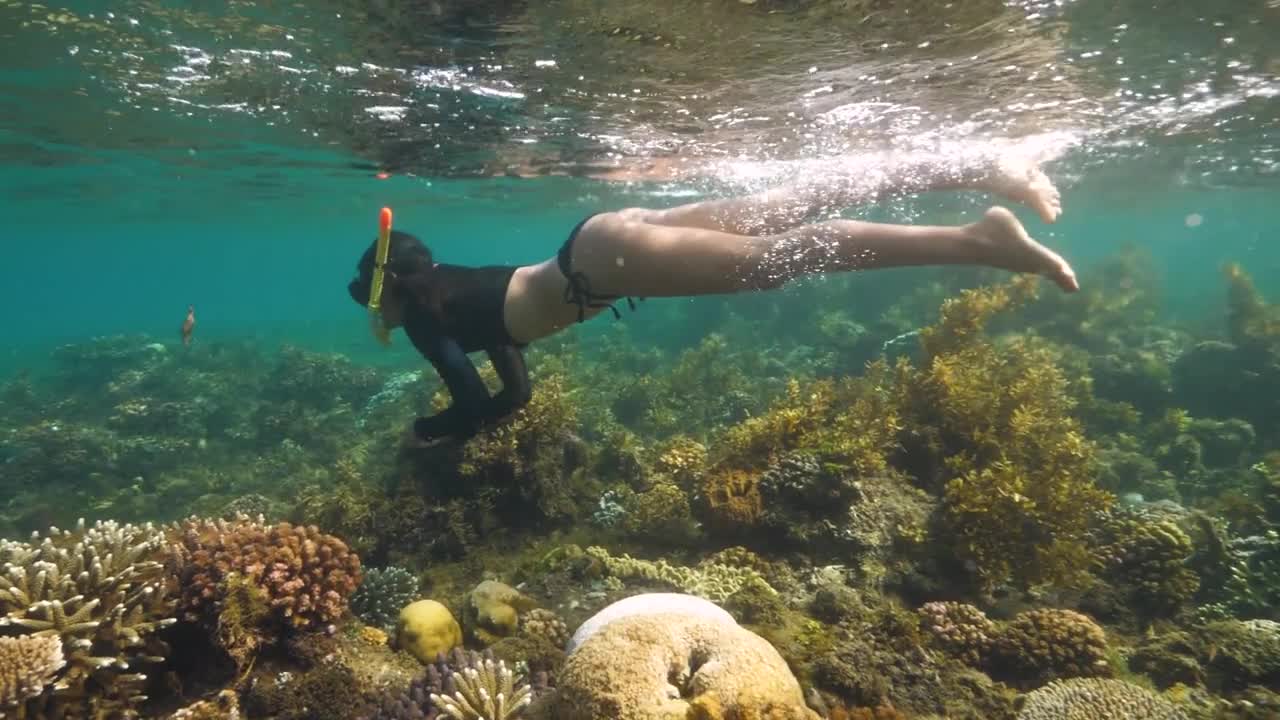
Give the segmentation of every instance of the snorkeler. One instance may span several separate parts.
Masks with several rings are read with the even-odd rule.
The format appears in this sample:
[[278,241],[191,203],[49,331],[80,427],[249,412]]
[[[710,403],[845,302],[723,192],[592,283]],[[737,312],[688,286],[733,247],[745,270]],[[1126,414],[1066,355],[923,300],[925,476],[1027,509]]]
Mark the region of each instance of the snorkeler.
[[[1053,223],[1061,213],[1060,193],[1035,162],[986,158],[952,161],[932,156],[879,157],[833,177],[817,177],[789,186],[739,198],[699,202],[666,209],[632,208],[589,215],[571,231],[556,257],[533,265],[466,267],[437,262],[427,246],[410,234],[389,230],[390,213],[384,210],[384,273],[375,273],[378,240],[364,253],[348,289],[353,300],[375,311],[379,334],[401,326],[417,350],[433,364],[452,396],[451,406],[434,416],[415,419],[408,437],[411,445],[425,446],[449,439],[463,440],[506,418],[528,402],[532,392],[522,352],[527,344],[597,315],[622,298],[698,296],[773,289],[806,275],[883,268],[930,265],[976,265],[1044,275],[1068,292],[1079,289],[1072,267],[1059,255],[1032,239],[1010,210],[993,206],[975,223],[952,226],[910,226],[835,219],[805,224],[813,217],[890,196],[944,189],[987,191],[1033,208],[1045,222]],[[504,387],[492,397],[466,353],[486,351]],[[369,304],[375,286],[381,286],[381,295]]]

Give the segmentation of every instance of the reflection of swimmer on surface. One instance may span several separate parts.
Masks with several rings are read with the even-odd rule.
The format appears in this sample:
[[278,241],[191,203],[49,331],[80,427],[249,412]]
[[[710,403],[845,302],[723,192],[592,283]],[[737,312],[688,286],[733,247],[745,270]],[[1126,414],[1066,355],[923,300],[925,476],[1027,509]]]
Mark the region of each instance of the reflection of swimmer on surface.
[[[709,295],[773,289],[806,275],[921,265],[976,265],[1044,275],[1068,292],[1079,288],[1072,268],[1061,256],[1032,239],[1010,210],[994,206],[974,223],[945,226],[896,225],[839,219],[810,222],[813,217],[890,196],[937,190],[984,190],[1031,207],[1047,222],[1055,222],[1061,211],[1059,192],[1035,162],[992,158],[950,162],[937,155],[884,157],[853,172],[809,176],[794,184],[739,198],[698,202],[665,209],[631,208],[596,213],[579,222],[555,257],[533,265],[466,267],[436,262],[428,247],[408,233],[390,232],[379,310],[382,331],[401,326],[415,347],[432,363],[451,393],[453,404],[444,412],[414,421],[411,437],[416,444],[470,436],[486,425],[503,419],[529,401],[531,391],[522,353],[524,346],[598,314],[620,299]],[[368,306],[374,285],[377,240],[363,255],[348,290],[356,302]],[[492,397],[466,353],[486,351],[504,386]]]

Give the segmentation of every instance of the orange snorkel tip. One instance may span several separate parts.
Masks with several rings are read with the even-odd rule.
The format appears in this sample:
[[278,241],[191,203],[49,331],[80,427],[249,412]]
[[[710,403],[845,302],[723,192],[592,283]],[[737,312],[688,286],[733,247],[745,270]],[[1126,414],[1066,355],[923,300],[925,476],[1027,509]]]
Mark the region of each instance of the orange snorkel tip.
[[391,209],[387,207],[383,207],[380,212],[379,221],[379,231],[368,308],[371,314],[371,321],[374,334],[382,344],[389,345],[390,341],[389,331],[382,320],[380,312],[385,273],[385,267],[389,251],[390,236],[393,216]]

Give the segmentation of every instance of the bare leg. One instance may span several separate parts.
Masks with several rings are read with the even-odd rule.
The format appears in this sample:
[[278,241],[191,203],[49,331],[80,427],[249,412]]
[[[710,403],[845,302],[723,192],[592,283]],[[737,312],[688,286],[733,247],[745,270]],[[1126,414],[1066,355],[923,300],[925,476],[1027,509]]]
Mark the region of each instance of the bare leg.
[[1033,157],[983,148],[950,155],[878,153],[835,161],[809,161],[800,166],[803,179],[786,186],[738,198],[704,201],[662,210],[636,209],[625,211],[633,219],[661,225],[692,227],[746,235],[774,235],[783,233],[815,217],[891,197],[930,191],[971,189],[991,192],[1034,209],[1045,222],[1054,222],[1061,213],[1060,194]]
[[1061,256],[1033,240],[1013,214],[1003,207],[992,207],[978,222],[960,226],[919,226],[883,224],[846,220],[835,220],[794,229],[776,238],[755,270],[767,286],[774,286],[804,275],[883,268],[930,265],[983,265],[1018,272],[1027,272],[1045,275],[1067,291],[1077,291],[1078,283],[1070,266]]
[[[1045,275],[1067,291],[1079,289],[1073,270],[1062,257],[1033,240],[1010,211],[996,206],[975,223],[957,226],[911,226],[837,220],[799,227],[778,235],[763,237],[742,235],[691,227],[672,227],[637,221],[623,213],[603,213],[585,223],[574,246],[572,265],[589,279],[592,291],[602,295],[646,297],[674,297],[732,293],[778,287],[795,278],[813,274],[920,265],[980,265]],[[507,328],[515,339],[525,343],[550,335],[576,322],[579,309],[564,301],[567,282],[554,259],[519,269],[509,285],[505,309]],[[584,315],[593,317],[599,310],[590,308]]]

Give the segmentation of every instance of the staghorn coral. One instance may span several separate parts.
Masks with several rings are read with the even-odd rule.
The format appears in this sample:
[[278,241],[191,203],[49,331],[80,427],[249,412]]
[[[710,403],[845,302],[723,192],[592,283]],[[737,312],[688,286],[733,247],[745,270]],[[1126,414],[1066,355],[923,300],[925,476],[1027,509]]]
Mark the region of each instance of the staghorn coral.
[[679,613],[658,612],[624,616],[605,624],[574,650],[561,671],[556,692],[530,710],[532,718],[564,720],[665,720],[669,718],[699,718],[706,720],[729,718],[792,718],[799,720],[816,720],[817,715],[806,707],[799,684],[778,652],[759,636],[731,622]]
[[1070,413],[1075,403],[1056,353],[1042,343],[1020,338],[998,346],[982,334],[992,316],[1020,305],[1034,294],[1035,279],[1019,278],[1008,283],[966,292],[944,303],[938,323],[920,331],[925,356],[919,368],[902,359],[897,365],[895,382],[902,422],[911,429],[900,436],[905,452],[900,456],[914,476],[943,488],[942,539],[966,566],[971,567],[985,590],[1008,580],[1024,586],[1050,582],[1069,584],[1084,580],[1089,560],[1084,542],[1092,513],[1109,505],[1112,496],[1093,485],[1096,448]]
[[1128,591],[1132,607],[1145,619],[1173,616],[1199,588],[1199,577],[1187,566],[1194,549],[1190,538],[1171,520],[1147,517],[1143,512],[1129,509],[1115,509],[1103,516],[1095,541],[1095,558],[1107,578]]
[[29,635],[16,637],[0,637],[0,717],[4,717],[6,708],[14,708],[43,693],[46,687],[54,682],[55,676],[65,665],[61,638],[56,635],[35,636]]
[[1189,720],[1189,716],[1173,704],[1144,688],[1121,680],[1093,678],[1076,678],[1053,682],[1027,695],[1017,720]]
[[27,699],[22,708],[30,714],[55,719],[82,715],[136,717],[135,707],[145,699],[141,689],[148,678],[137,667],[163,661],[169,650],[156,633],[172,623],[176,602],[171,595],[172,577],[165,562],[173,559],[163,532],[156,527],[100,522],[88,527],[82,522],[71,532],[51,528],[47,536],[34,535],[29,542],[0,541],[0,559],[5,571],[0,577],[0,631],[21,636],[59,638],[65,662],[41,695]]
[[750,584],[759,583],[773,593],[773,590],[758,572],[749,568],[707,563],[694,567],[675,566],[662,559],[651,561],[637,559],[625,554],[619,557],[610,555],[606,549],[594,545],[585,550],[587,556],[598,560],[612,576],[620,578],[636,578],[664,583],[679,589],[683,592],[720,603]]
[[943,650],[973,667],[983,667],[997,636],[997,627],[980,609],[968,604],[956,602],[928,602],[917,611],[921,621],[921,629]]
[[366,572],[360,586],[351,597],[350,604],[353,613],[364,622],[387,631],[394,626],[401,610],[416,599],[418,595],[418,580],[411,572],[396,566],[390,566],[385,568],[374,568]]
[[1071,610],[1046,608],[1021,612],[998,634],[992,649],[992,663],[1000,675],[1020,686],[1035,686],[1054,679],[1109,676],[1112,670],[1105,659],[1109,650],[1105,633],[1090,617]]
[[[515,720],[532,700],[532,691],[528,685],[517,681],[516,675],[500,660],[485,659],[472,666],[454,671],[446,682],[446,688],[443,692],[430,694],[431,702],[445,715],[456,720]],[[450,680],[453,686],[450,691]]]

